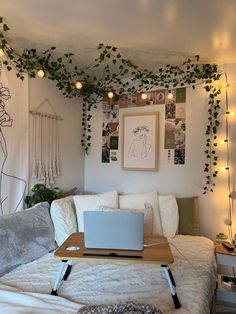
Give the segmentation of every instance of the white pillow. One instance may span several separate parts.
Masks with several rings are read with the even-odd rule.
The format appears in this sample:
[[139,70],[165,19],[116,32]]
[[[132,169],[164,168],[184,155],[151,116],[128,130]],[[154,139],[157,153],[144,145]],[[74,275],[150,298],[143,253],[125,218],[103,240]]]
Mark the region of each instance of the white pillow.
[[175,196],[171,195],[160,195],[158,196],[161,221],[163,233],[167,238],[173,237],[177,234],[178,230],[179,218],[178,208]]
[[82,195],[74,196],[74,201],[76,209],[76,213],[77,217],[78,225],[79,232],[84,232],[84,221],[83,212],[86,211],[94,211],[99,210],[100,205],[116,208],[118,207],[118,195],[117,191],[110,191],[112,192],[100,193],[102,194],[88,195]]
[[99,210],[104,211],[120,211],[125,210],[131,212],[140,212],[144,213],[144,235],[152,235],[153,233],[153,223],[152,225],[153,219],[153,208],[147,203],[145,203],[145,207],[141,209],[131,209],[113,208],[105,206],[100,206]]
[[74,203],[73,200],[73,196],[70,196],[56,200],[53,201],[51,205],[50,212],[51,216],[54,226],[55,235],[55,239],[59,247],[67,238],[68,238],[71,233],[77,232],[77,222]]
[[141,193],[133,194],[127,194],[119,195],[119,207],[123,209],[137,209],[141,210],[147,206],[147,204],[152,207],[153,214],[152,229],[153,230],[152,234],[155,235],[162,235],[162,230],[160,216],[158,202],[157,193],[156,191],[152,191],[150,192]]

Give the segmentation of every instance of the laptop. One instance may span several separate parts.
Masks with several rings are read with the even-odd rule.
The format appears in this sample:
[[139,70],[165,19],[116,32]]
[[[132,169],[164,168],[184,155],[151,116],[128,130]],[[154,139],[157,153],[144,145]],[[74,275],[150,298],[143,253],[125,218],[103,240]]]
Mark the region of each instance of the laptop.
[[123,211],[84,211],[84,244],[86,248],[103,249],[135,250],[143,250],[144,219],[144,214],[140,212],[133,212],[127,211],[121,210]]

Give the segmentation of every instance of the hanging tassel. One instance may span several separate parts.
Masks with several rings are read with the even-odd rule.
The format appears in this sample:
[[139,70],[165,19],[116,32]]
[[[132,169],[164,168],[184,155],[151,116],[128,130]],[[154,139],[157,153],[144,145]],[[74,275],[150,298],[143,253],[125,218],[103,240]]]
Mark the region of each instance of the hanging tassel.
[[49,137],[48,135],[49,143],[49,158],[48,163],[49,169],[48,169],[50,185],[52,185],[54,184],[53,171],[53,132],[54,118],[50,118],[49,121],[48,131]]
[[32,143],[33,141],[32,145],[33,149],[32,168],[31,170],[32,176],[31,174],[32,178],[37,178],[37,170],[36,153],[36,139],[37,141],[36,136],[36,117],[37,116],[33,115],[33,138]]
[[56,173],[58,177],[60,174],[60,167],[59,156],[57,156],[56,159]]
[[37,170],[37,163],[35,158],[33,158],[32,165],[32,171],[31,169],[32,173],[31,177],[33,178],[37,178],[38,177]]
[[59,135],[58,124],[58,120],[56,120],[56,172],[58,177],[60,174],[60,168],[59,153]]
[[42,128],[43,130],[42,121],[43,123],[42,118],[43,120],[42,116],[40,116],[39,121],[39,155],[38,172],[38,179],[45,179],[43,166],[42,159],[42,145],[43,147],[42,140],[42,132],[43,132]]

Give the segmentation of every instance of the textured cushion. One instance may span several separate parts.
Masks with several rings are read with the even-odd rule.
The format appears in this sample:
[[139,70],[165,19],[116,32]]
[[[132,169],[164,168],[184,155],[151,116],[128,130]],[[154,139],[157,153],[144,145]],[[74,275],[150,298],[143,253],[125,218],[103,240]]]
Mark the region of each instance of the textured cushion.
[[187,235],[191,235],[195,236],[199,235],[199,230],[198,209],[198,197],[188,197],[184,198],[176,198],[178,206],[179,216],[179,226],[178,233],[180,234]]
[[52,220],[54,225],[55,235],[55,239],[59,247],[67,238],[68,238],[71,233],[77,232],[78,228],[77,227],[77,220],[76,216],[74,203],[73,198],[73,196],[70,196],[56,200],[52,202],[50,211]]
[[144,213],[144,235],[152,235],[153,231],[153,208],[149,204],[145,203],[145,207],[141,209],[128,209],[116,208],[112,208],[105,206],[100,206],[99,210],[106,211],[120,211],[125,210],[131,212],[140,212]]
[[163,233],[167,238],[173,237],[177,234],[178,230],[179,216],[178,212],[178,208],[175,196],[171,195],[159,195],[158,198],[160,211],[161,221]]
[[156,191],[152,191],[150,192],[141,193],[133,194],[127,194],[119,195],[119,207],[123,209],[137,209],[141,210],[147,206],[147,205],[152,207],[153,212],[152,233],[154,235],[158,235],[162,234],[162,230],[158,202],[157,193]]
[[76,213],[78,225],[79,232],[84,232],[84,223],[83,212],[86,211],[92,211],[99,210],[100,205],[116,208],[118,207],[118,195],[117,191],[113,191],[109,192],[92,195],[83,195],[73,196],[76,209]]
[[46,202],[40,203],[29,209],[8,215],[4,215],[0,217],[0,241],[1,245],[0,256],[0,275],[3,275],[21,264],[30,262],[42,256],[56,248],[53,226],[49,212],[49,204]]

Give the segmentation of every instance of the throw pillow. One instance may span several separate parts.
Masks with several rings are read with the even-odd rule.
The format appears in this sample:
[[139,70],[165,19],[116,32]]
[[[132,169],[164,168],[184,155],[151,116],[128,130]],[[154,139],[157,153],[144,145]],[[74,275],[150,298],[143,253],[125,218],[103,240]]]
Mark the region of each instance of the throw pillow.
[[171,195],[159,195],[158,197],[160,212],[161,221],[163,233],[167,238],[173,237],[177,234],[178,230],[179,216],[178,212],[178,208],[175,196]]
[[145,207],[142,209],[131,209],[113,208],[105,206],[100,206],[99,210],[104,211],[120,211],[124,210],[130,212],[140,212],[144,213],[144,235],[152,235],[153,231],[153,223],[152,225],[153,219],[153,210],[152,206],[147,203],[144,203]]
[[74,201],[76,209],[76,213],[78,225],[79,232],[84,232],[84,223],[83,212],[86,211],[92,211],[99,210],[100,205],[116,208],[118,207],[118,195],[117,191],[112,191],[110,192],[103,193],[92,195],[80,195],[74,196]]
[[186,197],[184,198],[176,198],[178,206],[179,216],[179,228],[178,232],[179,234],[188,235],[198,236],[199,234],[199,229],[198,210],[199,212],[198,203],[198,197]]
[[49,204],[46,202],[40,203],[29,209],[0,217],[0,241],[1,245],[0,256],[1,263],[0,264],[0,276],[1,276],[22,264],[30,262],[42,256],[56,248],[53,226],[49,212]]
[[145,208],[145,204],[147,204],[152,207],[153,216],[152,223],[152,234],[155,235],[161,235],[162,231],[160,215],[158,203],[157,193],[156,191],[152,191],[150,192],[141,193],[133,194],[125,194],[119,195],[119,207],[123,209],[136,209],[141,210]]
[[78,228],[77,227],[77,222],[74,203],[73,198],[73,196],[70,196],[56,200],[52,202],[50,211],[52,220],[54,225],[55,235],[55,239],[59,247],[68,237],[69,237],[71,233],[77,232]]

